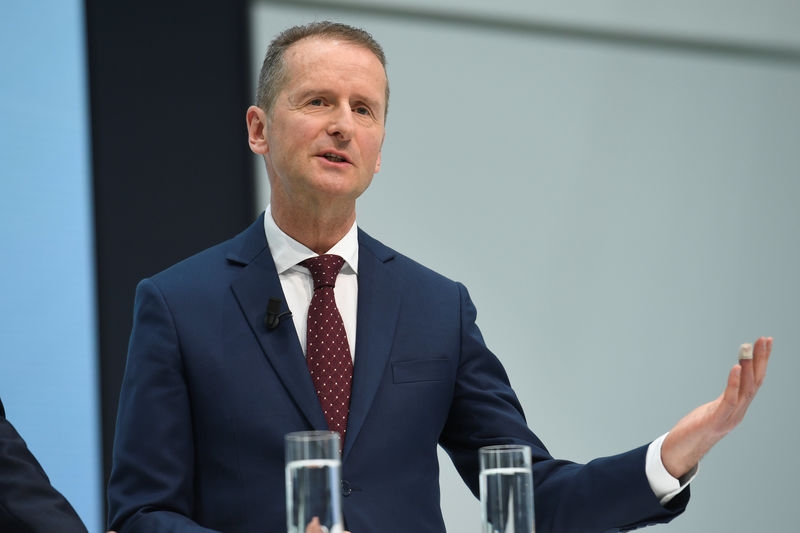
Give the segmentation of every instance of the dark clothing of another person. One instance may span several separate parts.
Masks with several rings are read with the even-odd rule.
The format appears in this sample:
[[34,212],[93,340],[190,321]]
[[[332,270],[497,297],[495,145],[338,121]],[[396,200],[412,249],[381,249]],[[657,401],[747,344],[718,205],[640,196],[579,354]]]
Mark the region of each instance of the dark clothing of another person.
[[0,533],[88,533],[86,528],[68,501],[53,487],[44,471],[14,427],[6,419],[2,403],[0,400]]

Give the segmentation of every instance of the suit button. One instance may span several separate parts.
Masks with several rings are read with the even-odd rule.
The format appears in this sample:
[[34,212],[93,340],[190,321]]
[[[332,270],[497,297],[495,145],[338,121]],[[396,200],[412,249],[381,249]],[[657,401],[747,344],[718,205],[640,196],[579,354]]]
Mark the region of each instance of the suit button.
[[341,483],[342,496],[347,497],[351,494],[352,490],[350,483],[346,480],[342,480]]

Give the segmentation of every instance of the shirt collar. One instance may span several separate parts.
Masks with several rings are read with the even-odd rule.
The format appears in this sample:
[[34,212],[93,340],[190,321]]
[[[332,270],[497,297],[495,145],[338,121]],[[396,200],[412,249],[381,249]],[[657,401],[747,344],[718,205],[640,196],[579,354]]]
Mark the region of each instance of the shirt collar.
[[[318,255],[306,246],[295,240],[278,227],[271,214],[271,206],[267,206],[264,217],[264,229],[270,251],[278,274],[282,274],[304,260]],[[341,256],[345,262],[343,269],[349,268],[353,273],[358,273],[358,248],[357,225],[355,221],[349,230],[342,239],[335,244],[327,253]]]

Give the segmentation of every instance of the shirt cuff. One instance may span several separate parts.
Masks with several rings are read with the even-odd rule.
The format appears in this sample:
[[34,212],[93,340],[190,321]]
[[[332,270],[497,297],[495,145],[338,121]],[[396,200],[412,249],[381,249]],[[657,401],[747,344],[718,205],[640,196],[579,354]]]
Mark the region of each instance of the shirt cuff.
[[673,477],[666,469],[661,458],[661,451],[662,445],[668,433],[665,433],[649,445],[646,456],[646,463],[645,468],[648,481],[653,492],[663,506],[670,501],[684,489],[693,480],[697,473],[697,464],[686,474],[679,479]]

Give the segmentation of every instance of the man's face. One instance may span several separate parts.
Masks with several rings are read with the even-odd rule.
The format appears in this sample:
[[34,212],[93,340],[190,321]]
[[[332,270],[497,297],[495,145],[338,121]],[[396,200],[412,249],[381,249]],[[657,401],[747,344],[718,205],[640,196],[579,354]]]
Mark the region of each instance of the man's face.
[[373,176],[379,169],[384,130],[386,76],[380,61],[366,48],[333,39],[305,38],[288,48],[285,55],[286,78],[266,121],[266,162],[272,190],[273,202],[284,201],[295,207],[323,206],[344,200],[353,202],[369,185]]

